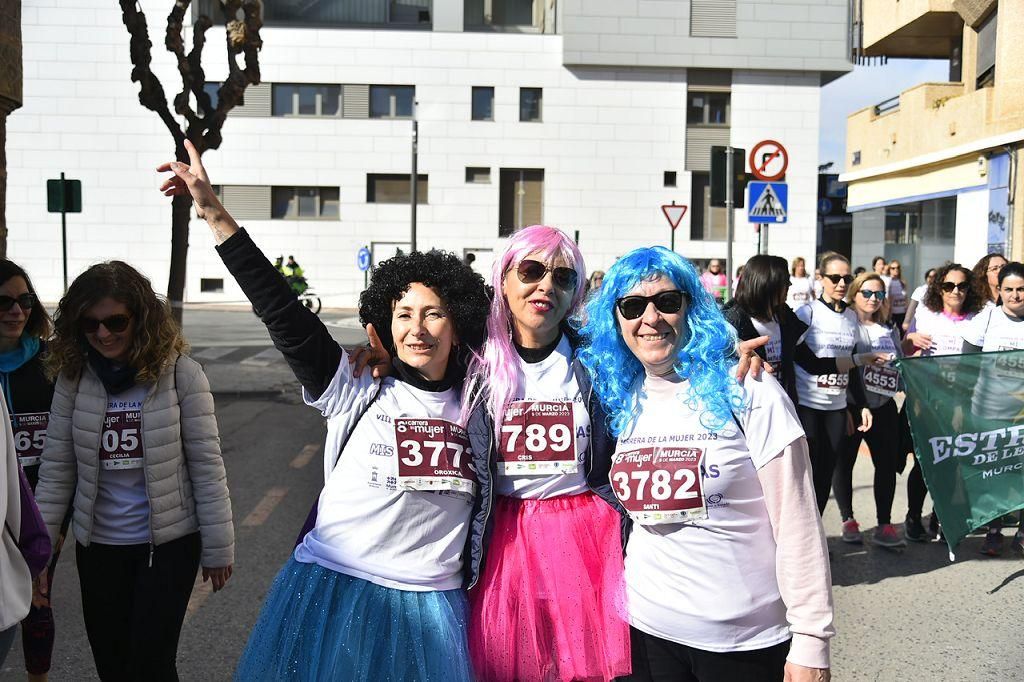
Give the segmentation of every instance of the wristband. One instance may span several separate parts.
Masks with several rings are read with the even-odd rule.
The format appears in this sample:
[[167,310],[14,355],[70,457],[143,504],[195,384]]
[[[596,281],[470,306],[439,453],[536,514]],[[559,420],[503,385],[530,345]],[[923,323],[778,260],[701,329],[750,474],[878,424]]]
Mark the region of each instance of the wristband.
[[861,365],[860,361],[859,360],[859,356],[856,354],[851,355],[851,356],[854,367],[860,367]]

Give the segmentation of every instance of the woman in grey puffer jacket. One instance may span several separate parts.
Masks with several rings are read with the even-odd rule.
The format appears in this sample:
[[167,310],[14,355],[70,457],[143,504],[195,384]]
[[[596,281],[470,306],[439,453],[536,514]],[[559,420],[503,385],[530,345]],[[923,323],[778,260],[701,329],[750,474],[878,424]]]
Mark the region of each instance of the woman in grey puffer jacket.
[[232,574],[234,536],[230,503],[210,387],[200,365],[182,353],[186,344],[166,302],[156,296],[148,279],[124,262],[113,261],[92,266],[73,282],[54,316],[55,336],[50,345],[47,366],[56,383],[36,496],[52,538],[71,503],[85,626],[101,680],[177,680],[175,663],[179,633],[200,562],[204,576],[218,591]]

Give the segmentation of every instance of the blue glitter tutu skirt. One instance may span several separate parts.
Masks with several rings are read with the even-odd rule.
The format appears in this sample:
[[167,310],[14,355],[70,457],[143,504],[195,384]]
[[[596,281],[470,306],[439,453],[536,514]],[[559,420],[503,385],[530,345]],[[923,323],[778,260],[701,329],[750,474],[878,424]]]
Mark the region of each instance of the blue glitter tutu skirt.
[[335,680],[343,682],[411,681],[469,682],[473,680],[467,640],[468,601],[463,590],[416,592],[385,587],[313,564],[301,563],[291,558],[275,579],[234,675],[237,682],[260,680]]

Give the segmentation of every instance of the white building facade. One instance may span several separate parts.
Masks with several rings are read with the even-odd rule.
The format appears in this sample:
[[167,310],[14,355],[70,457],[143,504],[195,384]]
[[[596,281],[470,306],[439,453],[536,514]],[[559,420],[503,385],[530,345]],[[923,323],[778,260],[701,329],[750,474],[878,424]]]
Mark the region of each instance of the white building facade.
[[[540,221],[577,235],[589,269],[605,269],[632,247],[670,243],[670,230],[659,206],[673,202],[690,207],[676,233],[675,250],[699,262],[726,256],[724,210],[707,206],[710,145],[729,144],[749,150],[761,139],[776,139],[788,149],[789,222],[771,229],[766,250],[786,258],[815,256],[819,86],[850,69],[848,0],[415,0],[329,0],[313,4],[266,0],[260,85],[247,90],[244,104],[227,117],[222,146],[203,157],[225,203],[270,257],[294,255],[327,305],[353,307],[365,281],[355,262],[360,247],[369,246],[376,261],[410,245],[411,101],[418,102],[420,195],[417,247],[476,254],[475,268],[485,270],[505,236],[525,225]],[[24,0],[24,105],[7,120],[9,256],[27,268],[44,300],[57,300],[63,288],[59,215],[46,213],[46,180],[64,174],[83,182],[83,211],[68,215],[69,277],[100,260],[125,259],[150,276],[159,291],[167,285],[171,214],[169,201],[160,195],[156,165],[173,157],[172,139],[155,114],[138,104],[138,85],[131,82],[127,32],[115,5],[104,0]],[[186,293],[188,302],[240,302],[243,296],[221,264],[203,222],[192,221]],[[154,46],[153,67],[171,98],[181,83],[162,41],[170,0],[142,0]],[[211,84],[227,74],[219,25],[209,31],[204,64]],[[740,264],[757,251],[757,233],[737,209],[734,259]]]

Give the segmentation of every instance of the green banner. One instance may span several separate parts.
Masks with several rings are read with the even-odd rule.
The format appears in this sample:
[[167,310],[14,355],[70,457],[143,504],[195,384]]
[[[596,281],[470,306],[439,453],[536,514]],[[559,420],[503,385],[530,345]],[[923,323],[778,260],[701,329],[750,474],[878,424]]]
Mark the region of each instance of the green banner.
[[912,431],[915,451],[951,552],[967,534],[1010,512],[1024,509],[1024,350],[900,359],[899,365],[906,387],[906,408]]

